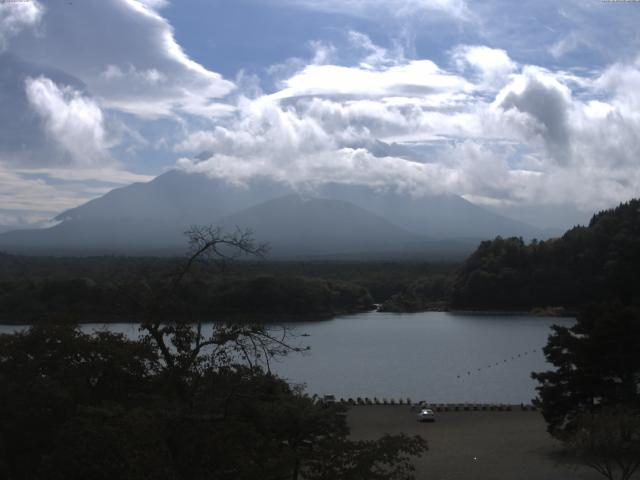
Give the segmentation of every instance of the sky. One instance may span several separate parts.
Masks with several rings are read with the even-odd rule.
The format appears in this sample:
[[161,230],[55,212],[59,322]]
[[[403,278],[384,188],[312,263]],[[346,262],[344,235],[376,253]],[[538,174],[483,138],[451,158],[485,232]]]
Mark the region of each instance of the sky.
[[0,0],[0,226],[45,226],[57,214],[120,186],[149,180],[173,167],[242,184],[257,174],[305,188],[325,182],[362,184],[414,194],[451,193],[483,206],[535,222],[562,223],[639,195],[640,175],[640,2],[585,0],[527,1],[467,0]]

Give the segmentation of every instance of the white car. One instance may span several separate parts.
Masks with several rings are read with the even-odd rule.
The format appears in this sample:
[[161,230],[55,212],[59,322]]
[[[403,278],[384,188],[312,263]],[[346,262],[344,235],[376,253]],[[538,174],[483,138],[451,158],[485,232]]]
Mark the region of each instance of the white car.
[[420,411],[417,415],[417,420],[420,422],[434,422],[435,420],[435,414],[433,410],[428,408],[424,408],[420,410]]

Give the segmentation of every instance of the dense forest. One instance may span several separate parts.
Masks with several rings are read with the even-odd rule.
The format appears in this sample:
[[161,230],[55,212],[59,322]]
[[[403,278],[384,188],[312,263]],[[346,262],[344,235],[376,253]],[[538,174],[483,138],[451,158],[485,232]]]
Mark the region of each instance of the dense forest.
[[617,300],[625,304],[640,303],[640,200],[634,200],[594,215],[587,227],[574,227],[560,238],[547,241],[534,241],[527,245],[521,238],[503,238],[482,242],[478,248],[462,265],[451,285],[450,304],[453,308],[476,309],[530,309],[535,307],[562,306],[573,309],[592,302]]
[[[193,280],[182,285],[177,293],[181,301],[166,306],[162,313],[166,315],[183,314],[187,305],[189,314],[205,319],[214,320],[223,315],[258,315],[267,319],[271,316],[304,315],[328,316],[374,309],[373,300],[365,288],[348,283],[301,277],[277,277],[264,275],[246,279],[225,279]],[[157,292],[165,286],[161,279],[154,282],[134,281],[122,284],[105,283],[100,285],[89,278],[16,282],[0,284],[0,302],[1,320],[17,323],[31,323],[46,319],[57,321],[61,320],[74,323],[90,321],[112,321],[137,319]]]
[[[208,268],[194,264],[193,273],[182,286],[179,293],[184,302],[167,306],[164,313],[168,315],[183,313],[182,307],[188,303],[189,313],[203,319],[214,319],[220,316],[233,316],[251,315],[254,320],[259,315],[264,321],[326,316],[372,310],[375,303],[381,303],[406,291],[413,291],[415,284],[424,283],[432,278],[439,282],[448,277],[457,265],[396,262],[278,262],[245,260]],[[124,257],[31,257],[0,254],[0,321],[10,323],[37,323],[44,319],[72,322],[103,321],[132,321],[139,317],[146,304],[180,266],[184,258]]]

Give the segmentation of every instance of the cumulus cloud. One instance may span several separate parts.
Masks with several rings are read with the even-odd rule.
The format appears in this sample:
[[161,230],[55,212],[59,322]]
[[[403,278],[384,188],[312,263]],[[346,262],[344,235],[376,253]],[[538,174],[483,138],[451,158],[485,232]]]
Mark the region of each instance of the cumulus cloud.
[[529,141],[541,139],[547,148],[551,158],[560,163],[567,163],[570,159],[571,130],[569,123],[569,110],[572,102],[570,90],[553,76],[535,68],[528,68],[500,93],[497,103],[508,114],[515,112],[519,119],[524,135],[529,137]]
[[62,6],[53,0],[40,0],[47,9],[41,20],[45,33],[42,38],[31,35],[18,37],[11,45],[11,53],[36,63],[51,65],[81,80],[103,107],[121,111],[148,118],[154,118],[188,114],[210,118],[228,114],[232,108],[219,100],[234,89],[235,85],[217,73],[207,69],[189,57],[175,40],[172,27],[158,11],[166,3],[162,1],[114,0],[109,2],[89,0]]
[[[477,202],[496,205],[569,203],[588,210],[605,207],[635,195],[640,184],[640,138],[637,109],[633,109],[637,64],[617,64],[598,74],[578,74],[551,70],[532,65],[518,65],[505,51],[482,46],[460,46],[450,51],[450,71],[429,60],[408,60],[399,55],[391,62],[385,49],[375,50],[375,45],[362,53],[380,59],[351,67],[331,64],[309,64],[283,81],[283,88],[276,93],[242,100],[232,120],[213,129],[190,132],[175,149],[180,152],[201,154],[198,160],[185,155],[178,163],[181,168],[242,182],[255,175],[268,175],[297,186],[329,182],[341,182],[400,188],[416,195],[445,192],[455,193]],[[377,153],[377,141],[398,142],[416,155],[397,155],[391,147]]]
[[[0,108],[0,198],[5,218],[27,219],[43,211],[60,211],[104,193],[116,185],[149,180],[151,176],[132,172],[124,165],[132,158],[139,162],[138,146],[143,146],[157,155],[163,140],[150,124],[155,123],[163,134],[179,131],[187,118],[203,117],[209,120],[232,112],[234,107],[221,101],[236,85],[191,59],[175,40],[172,27],[159,12],[168,4],[165,0],[129,0],[65,2],[50,0],[19,1],[0,2]],[[150,171],[148,166],[137,163],[135,169]],[[153,144],[146,137],[152,134]]]
[[86,97],[76,90],[67,86],[59,87],[51,79],[44,77],[27,78],[25,85],[27,98],[31,106],[44,121],[46,131],[52,140],[68,153],[71,162],[80,165],[93,165],[112,161],[107,152],[107,141],[103,115],[101,110],[92,99]]
[[44,7],[37,0],[25,2],[0,2],[0,53],[7,48],[9,39],[24,29],[34,27],[38,25],[44,13]]
[[[112,119],[116,115],[126,136],[145,135],[149,121],[173,123],[186,132],[174,148],[182,168],[239,181],[265,174],[300,186],[331,181],[393,186],[415,193],[452,192],[485,204],[571,203],[591,209],[600,208],[635,195],[640,185],[640,60],[627,57],[597,71],[540,67],[540,55],[554,55],[560,60],[583,51],[588,29],[579,29],[579,19],[602,15],[603,20],[614,18],[611,7],[571,0],[552,16],[563,35],[541,28],[549,18],[531,19],[551,11],[546,0],[519,10],[502,0],[468,5],[462,0],[286,0],[287,4],[320,11],[411,25],[417,19],[457,21],[462,34],[442,39],[442,56],[418,55],[414,49],[378,45],[362,32],[348,30],[345,43],[311,42],[316,54],[309,61],[293,58],[268,70],[276,78],[275,89],[264,95],[253,75],[239,75],[235,84],[191,59],[176,42],[172,27],[162,15],[167,0],[85,0],[67,8],[51,0],[24,3],[32,10],[7,10],[0,2],[0,45],[6,45],[8,54],[0,56],[0,64],[17,67],[0,70],[0,84],[6,92],[6,72],[21,70],[18,83],[25,99],[1,98],[0,165],[23,163],[23,169],[47,166],[40,174],[57,181],[66,176],[60,164],[25,160],[31,147],[20,129],[37,139],[40,129],[48,134],[36,151],[40,157],[53,144],[77,170],[66,170],[78,181],[100,177],[116,183],[139,178],[113,163]],[[29,59],[33,65],[54,65],[57,72],[18,65],[14,59]],[[480,17],[479,35],[467,35],[465,22]],[[150,149],[171,139],[169,134],[157,142],[140,137],[139,143]],[[515,25],[507,31],[502,24],[507,13]],[[624,19],[625,35],[638,23]],[[35,121],[33,129],[24,128],[26,119]],[[236,89],[251,97],[231,95]],[[540,52],[531,56],[531,44]]]
[[516,63],[511,59],[505,50],[492,48],[480,45],[462,45],[455,48],[452,53],[452,59],[456,67],[463,72],[470,70],[481,80],[483,89],[499,89],[509,80],[510,74],[516,71],[517,67]]

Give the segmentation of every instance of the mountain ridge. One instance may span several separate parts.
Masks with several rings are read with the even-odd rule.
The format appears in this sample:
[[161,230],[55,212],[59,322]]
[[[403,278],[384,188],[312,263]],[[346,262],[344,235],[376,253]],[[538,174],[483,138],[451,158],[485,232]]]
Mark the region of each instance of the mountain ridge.
[[[399,254],[420,255],[421,249],[440,250],[452,239],[458,239],[461,252],[470,253],[476,241],[498,235],[531,238],[544,234],[540,229],[490,212],[454,195],[435,195],[416,197],[394,190],[333,183],[298,191],[289,185],[276,182],[268,177],[259,177],[242,184],[172,169],[147,183],[136,183],[113,190],[100,197],[63,212],[54,218],[61,223],[49,228],[34,230],[18,230],[0,234],[0,249],[24,253],[30,250],[127,254],[131,252],[183,252],[186,244],[183,232],[195,224],[218,224],[224,227],[255,227],[257,241],[270,241],[277,255],[331,255],[384,253],[393,256],[394,251]],[[315,230],[315,236],[303,235]]]

